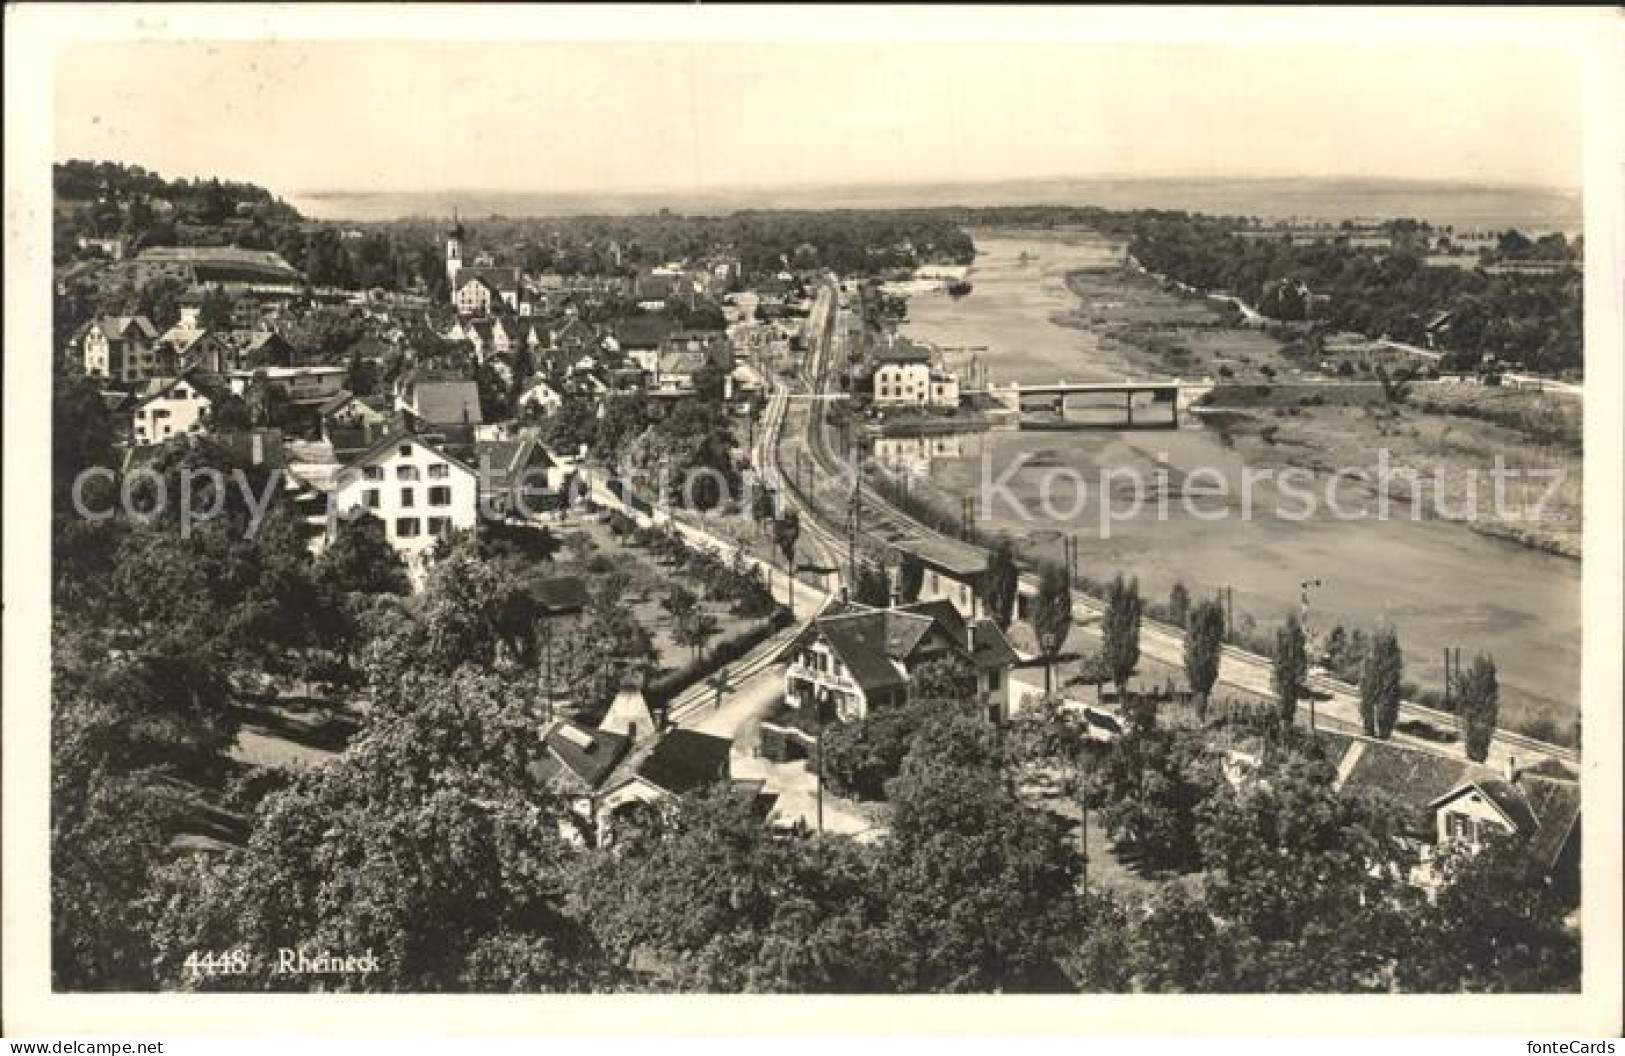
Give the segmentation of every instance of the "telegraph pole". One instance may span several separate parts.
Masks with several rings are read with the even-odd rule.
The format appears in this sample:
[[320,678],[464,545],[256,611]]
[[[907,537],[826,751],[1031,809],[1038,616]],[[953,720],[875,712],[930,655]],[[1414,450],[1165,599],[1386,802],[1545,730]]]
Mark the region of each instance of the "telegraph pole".
[[857,575],[857,540],[861,516],[861,482],[854,478],[851,502],[848,542],[848,560],[849,566],[848,579],[849,585],[854,595],[856,594],[858,580]]
[[[1302,613],[1301,617],[1302,631],[1307,651],[1308,644],[1311,640],[1309,629],[1309,589],[1322,587],[1321,579],[1306,580],[1301,583],[1302,594],[1301,599]],[[1316,702],[1314,694],[1311,690],[1308,694],[1311,736],[1317,735]]]

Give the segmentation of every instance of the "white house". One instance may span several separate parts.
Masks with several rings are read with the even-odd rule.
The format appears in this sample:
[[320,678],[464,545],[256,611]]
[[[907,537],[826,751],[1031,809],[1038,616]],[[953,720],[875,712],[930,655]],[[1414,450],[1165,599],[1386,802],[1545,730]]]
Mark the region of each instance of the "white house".
[[900,339],[894,347],[881,353],[872,377],[873,398],[876,405],[890,407],[911,406],[950,409],[958,406],[960,395],[958,378],[954,373],[932,366],[929,350]]
[[160,443],[175,437],[203,432],[215,398],[198,386],[192,374],[184,374],[169,381],[151,380],[134,408],[132,424],[134,442],[138,445]]
[[541,417],[548,417],[556,413],[562,408],[564,397],[555,387],[546,380],[538,379],[518,398],[518,407],[522,413],[528,412]]
[[474,528],[478,515],[478,475],[473,468],[408,432],[395,432],[358,454],[334,476],[331,508],[337,516],[351,515],[351,511],[364,510],[381,520],[387,539],[409,564],[421,568],[438,539],[454,530]]
[[88,325],[82,336],[82,349],[85,374],[130,383],[147,379],[157,374],[158,366],[154,347],[159,336],[156,327],[144,316],[118,316],[96,319]]

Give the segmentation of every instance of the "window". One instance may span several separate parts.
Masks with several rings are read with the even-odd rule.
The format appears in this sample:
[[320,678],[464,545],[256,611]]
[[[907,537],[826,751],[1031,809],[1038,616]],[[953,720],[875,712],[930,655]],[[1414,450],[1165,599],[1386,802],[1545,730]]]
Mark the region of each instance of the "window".
[[430,506],[449,506],[451,502],[451,490],[449,486],[432,486],[428,493],[428,501]]
[[418,536],[420,531],[420,523],[418,518],[398,518],[395,523],[397,537],[410,538]]
[[396,467],[396,479],[402,481],[415,481],[419,479],[417,467],[409,465],[401,465]]
[[380,494],[378,489],[368,489],[363,492],[363,502],[366,507],[370,509],[377,509],[380,504]]
[[450,518],[444,517],[432,517],[428,519],[428,528],[429,534],[436,536],[443,536],[449,534],[451,525]]
[[412,453],[412,445],[408,443],[404,443],[399,446],[399,455],[402,457],[410,457]]
[[1449,839],[1471,841],[1473,837],[1473,820],[1464,814],[1452,811],[1446,814],[1446,832]]
[[449,476],[449,466],[443,463],[438,463],[428,466],[428,475],[430,479],[447,479]]
[[364,480],[371,481],[381,481],[384,475],[382,467],[374,465],[370,465],[363,468]]
[[408,508],[414,506],[414,489],[408,487],[400,489],[400,506]]

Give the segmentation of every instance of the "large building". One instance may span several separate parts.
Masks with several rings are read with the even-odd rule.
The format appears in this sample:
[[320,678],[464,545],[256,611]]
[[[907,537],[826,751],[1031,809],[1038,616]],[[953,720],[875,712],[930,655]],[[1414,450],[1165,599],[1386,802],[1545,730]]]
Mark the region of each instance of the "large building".
[[879,353],[872,379],[873,402],[880,407],[929,407],[950,410],[958,406],[960,394],[957,376],[933,365],[930,350],[901,339],[890,348]]
[[155,347],[159,337],[156,327],[144,316],[117,316],[98,319],[88,324],[81,337],[84,372],[88,375],[128,384],[146,380],[158,373],[159,365]]
[[229,289],[247,286],[301,285],[305,276],[275,252],[227,247],[152,247],[142,251],[131,263],[137,285],[159,277],[174,278],[192,285],[216,284]]
[[[382,521],[386,538],[409,564],[421,569],[437,541],[454,530],[474,528],[478,515],[478,475],[471,466],[444,453],[414,434],[398,431],[387,436],[356,456],[333,477],[331,509],[337,517],[354,516],[353,511],[364,511]],[[336,533],[338,526],[335,519],[329,530]]]

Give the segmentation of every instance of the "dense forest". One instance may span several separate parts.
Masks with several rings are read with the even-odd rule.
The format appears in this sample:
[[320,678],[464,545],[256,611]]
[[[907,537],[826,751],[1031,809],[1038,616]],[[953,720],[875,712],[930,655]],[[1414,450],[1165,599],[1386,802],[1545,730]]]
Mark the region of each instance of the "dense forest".
[[[1481,354],[1491,353],[1501,362],[1548,373],[1579,372],[1583,369],[1582,278],[1578,269],[1541,273],[1493,273],[1480,268],[1427,266],[1421,251],[1410,247],[1379,251],[1331,242],[1301,244],[1285,239],[1239,237],[1234,221],[1180,214],[1143,214],[1133,223],[1130,251],[1147,268],[1201,289],[1228,291],[1255,305],[1263,314],[1285,321],[1315,320],[1334,328],[1418,343],[1427,339],[1429,325],[1448,313],[1442,344],[1461,353],[1449,366],[1461,369],[1479,367]],[[1513,231],[1501,239],[1506,259],[1536,259],[1529,254],[1539,244]],[[1549,251],[1567,252],[1566,244],[1547,239]]]

